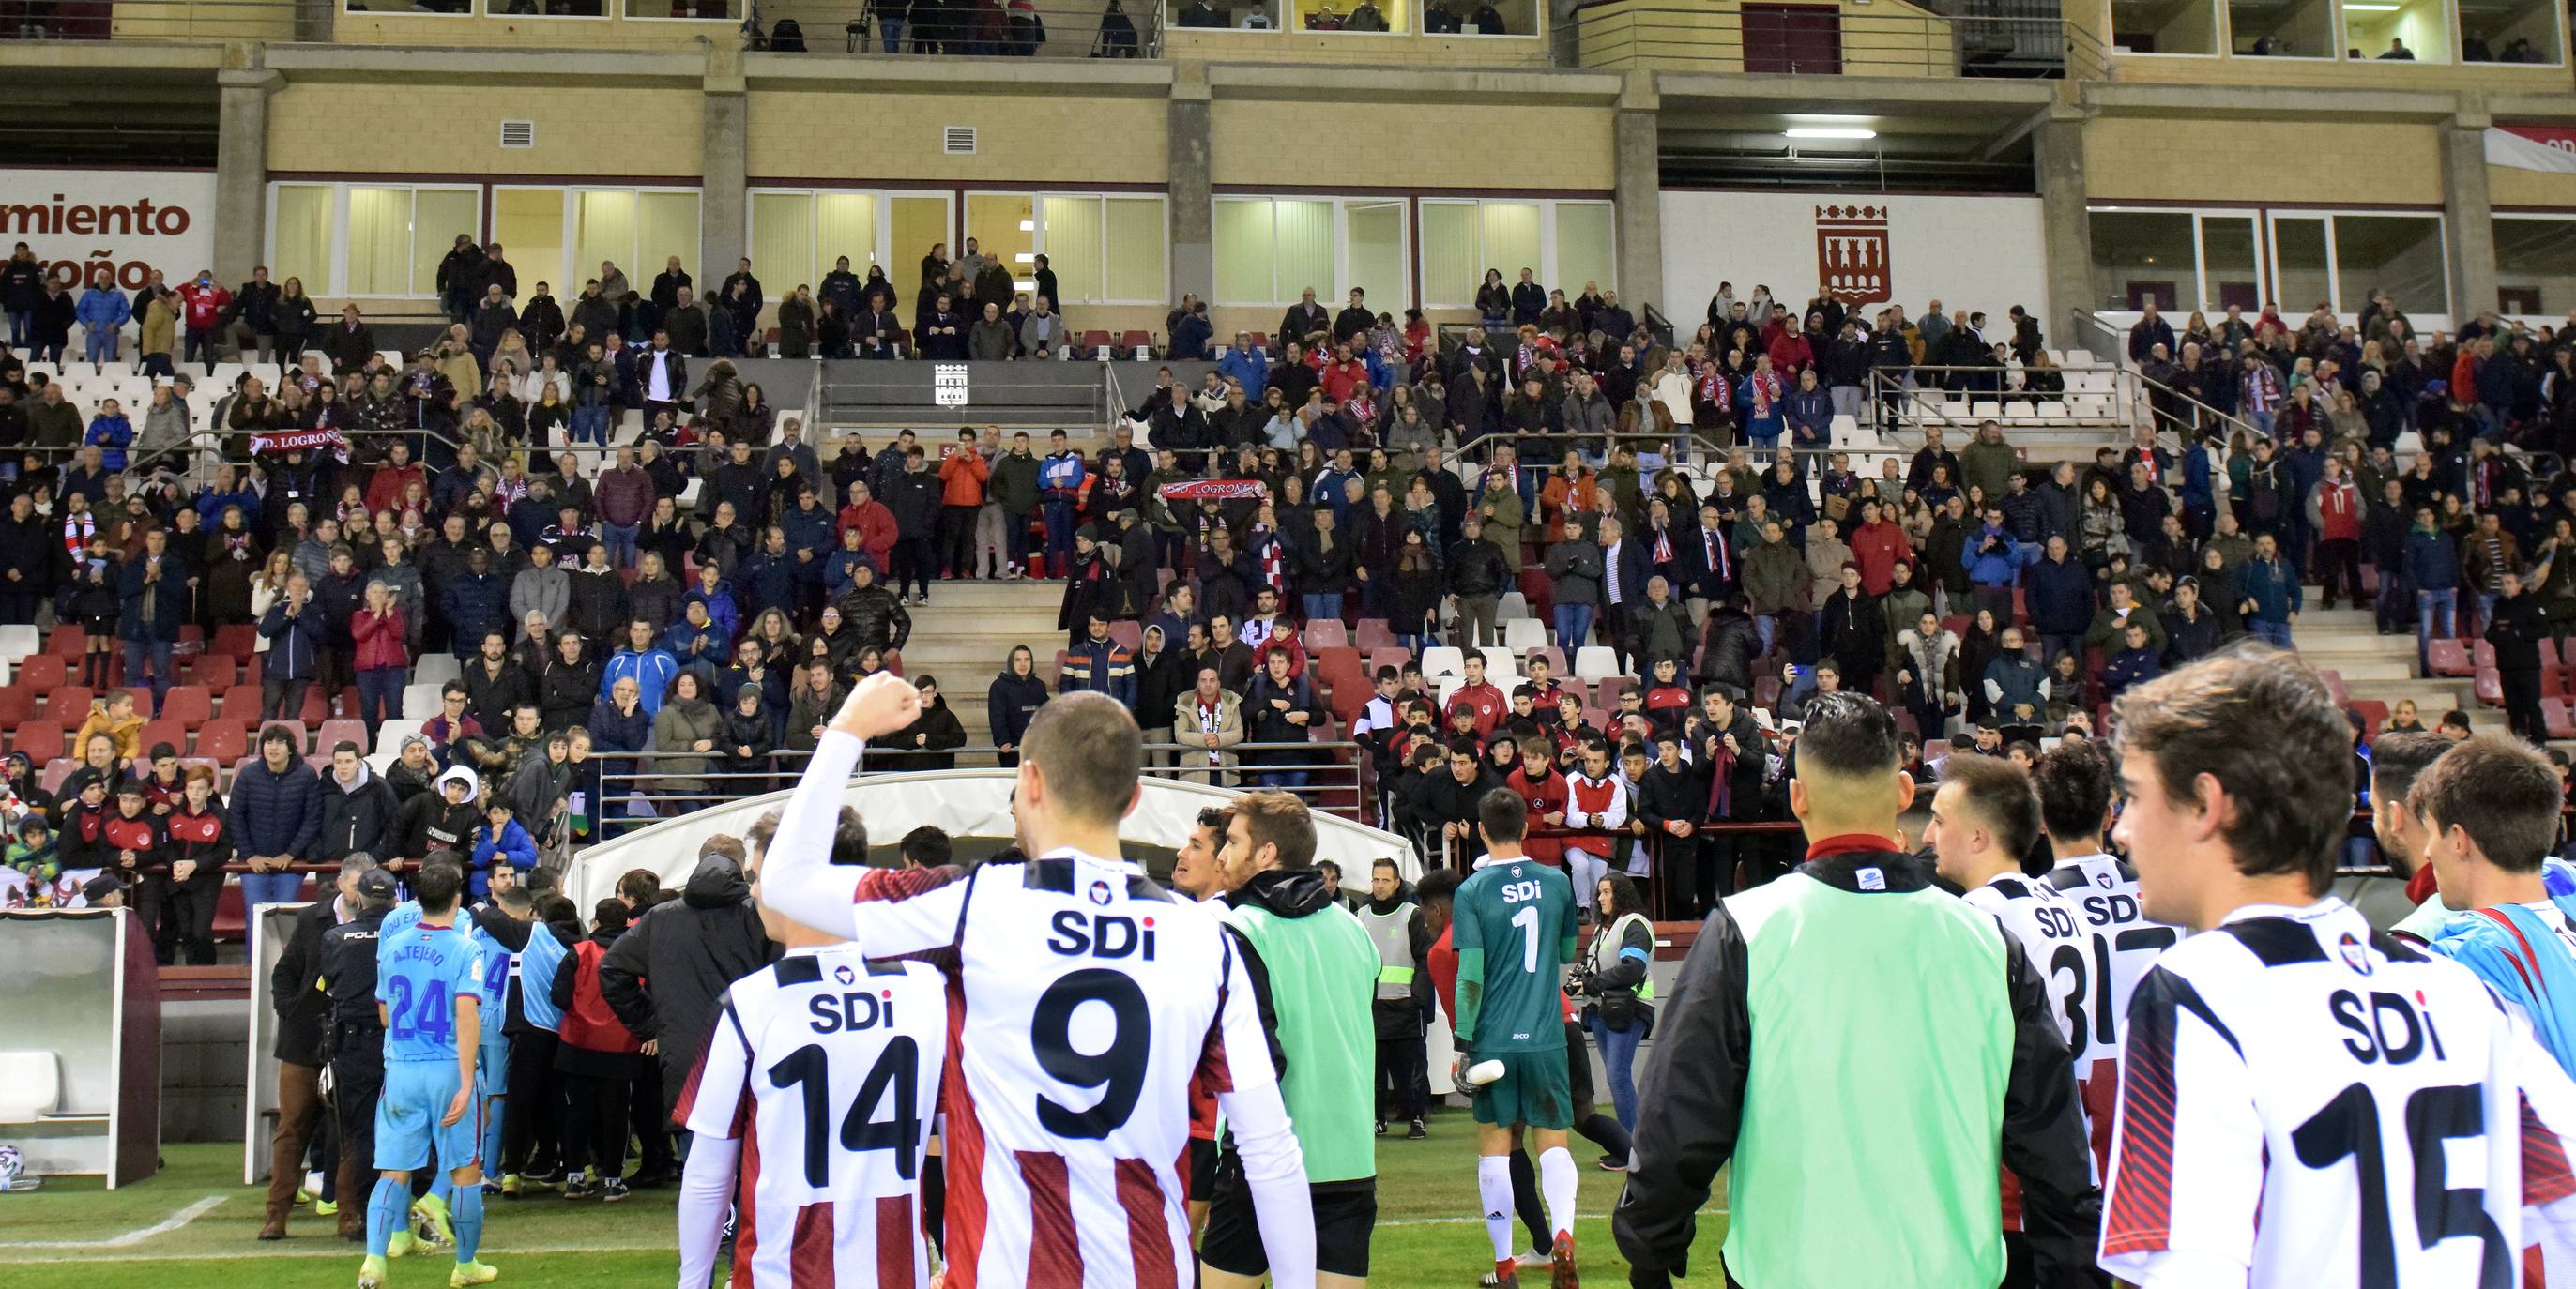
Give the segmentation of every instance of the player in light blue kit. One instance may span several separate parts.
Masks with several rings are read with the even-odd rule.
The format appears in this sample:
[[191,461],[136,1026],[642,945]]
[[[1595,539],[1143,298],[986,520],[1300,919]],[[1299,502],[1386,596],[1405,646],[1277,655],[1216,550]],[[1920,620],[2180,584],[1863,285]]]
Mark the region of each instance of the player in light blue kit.
[[422,920],[380,941],[376,994],[385,1027],[385,1081],[377,1112],[376,1164],[381,1174],[369,1206],[368,1253],[358,1277],[359,1289],[379,1289],[387,1283],[385,1256],[390,1237],[408,1221],[411,1171],[429,1165],[433,1143],[452,1180],[456,1265],[448,1284],[455,1289],[497,1280],[498,1270],[475,1259],[484,1220],[479,1161],[482,1116],[475,1078],[485,1006],[482,955],[456,923],[463,886],[462,870],[446,864],[425,865],[413,882]]

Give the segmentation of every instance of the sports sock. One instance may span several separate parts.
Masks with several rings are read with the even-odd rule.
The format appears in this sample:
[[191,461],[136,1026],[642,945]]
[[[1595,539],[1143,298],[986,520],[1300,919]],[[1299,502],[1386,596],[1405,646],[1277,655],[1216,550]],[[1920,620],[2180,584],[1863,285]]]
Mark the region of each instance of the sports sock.
[[449,1205],[452,1214],[454,1206],[454,1187],[450,1174],[442,1168],[437,1174],[426,1193]]
[[483,1227],[484,1197],[480,1183],[454,1188],[451,1220],[454,1232],[456,1261],[461,1265],[475,1262]]
[[1508,1261],[1514,1257],[1510,1159],[1497,1156],[1481,1156],[1478,1165],[1478,1183],[1481,1205],[1497,1262]]
[[1552,1238],[1546,1224],[1546,1215],[1540,1203],[1536,1170],[1526,1150],[1516,1148],[1510,1157],[1510,1171],[1513,1188],[1513,1200],[1518,1218],[1530,1235],[1532,1249],[1543,1253],[1551,1246]]
[[506,1098],[492,1098],[487,1105],[487,1118],[481,1150],[481,1159],[487,1176],[498,1176],[497,1168],[502,1156]]
[[380,1176],[370,1199],[368,1210],[368,1252],[370,1256],[383,1257],[387,1252],[391,1236],[396,1230],[407,1229],[410,1197],[405,1183]]
[[1588,1140],[1602,1147],[1603,1151],[1624,1160],[1631,1154],[1632,1136],[1614,1117],[1596,1111],[1587,1118],[1576,1125],[1577,1130]]
[[1556,1235],[1569,1235],[1574,1217],[1577,1186],[1577,1171],[1569,1150],[1562,1146],[1543,1151],[1537,1161],[1552,1233]]

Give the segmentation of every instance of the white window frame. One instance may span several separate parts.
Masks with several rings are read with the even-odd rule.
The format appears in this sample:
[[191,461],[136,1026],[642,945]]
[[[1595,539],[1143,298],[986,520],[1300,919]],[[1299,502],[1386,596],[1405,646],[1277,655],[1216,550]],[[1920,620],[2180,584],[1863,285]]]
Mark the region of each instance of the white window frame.
[[[1172,276],[1170,257],[1171,204],[1168,193],[1160,191],[1109,191],[1062,189],[1018,189],[970,188],[952,195],[951,221],[963,221],[967,205],[975,196],[1028,200],[1031,210],[1031,255],[1050,254],[1047,230],[1042,215],[1045,200],[1074,198],[1103,202],[1116,199],[1160,201],[1163,212],[1163,236],[1159,239],[1164,258],[1164,280],[1168,289]],[[1097,300],[1052,301],[1057,308],[1084,307],[1168,305],[1170,298],[1141,298],[1105,297]],[[1010,265],[1015,291],[1034,291],[1034,262]],[[1104,205],[1098,224],[1101,232],[1099,251],[1104,293],[1108,284],[1107,225]],[[952,227],[963,227],[962,222],[953,222]]]
[[[2217,47],[2214,52],[2154,51],[2121,50],[2116,56],[2121,58],[2188,59],[2213,60],[2232,56],[2233,28],[2226,0],[2213,0],[2213,42]],[[2101,12],[2104,54],[2108,57],[2113,47],[2113,35],[2116,21],[2110,0],[2104,0]],[[2340,8],[2338,4],[2338,24],[2340,20]]]
[[[1556,283],[1565,288],[1559,269],[1557,213],[1561,206],[1599,206],[1611,210],[1609,261],[1615,268],[1618,262],[1616,204],[1612,198],[1471,198],[1419,197],[1417,206],[1470,206],[1480,208],[1489,201],[1512,205],[1537,204],[1540,208],[1540,253],[1535,275],[1541,284]],[[1431,286],[1427,281],[1419,284],[1420,308],[1473,309],[1473,296],[1461,301],[1433,300]],[[1481,247],[1482,218],[1477,219],[1478,239],[1475,262],[1491,267]],[[1515,269],[1505,269],[1507,283],[1514,280]],[[1606,289],[1617,290],[1615,282]]]
[[[646,194],[684,194],[697,199],[701,242],[694,259],[700,270],[692,281],[698,299],[711,299],[704,255],[705,209],[702,189],[679,185],[627,185],[605,184],[554,185],[536,184],[494,184],[493,188],[534,188],[562,193],[562,244],[565,261],[561,266],[562,276],[545,279],[556,283],[558,298],[577,297],[591,270],[570,261],[577,251],[578,196],[588,193],[630,193],[639,199]],[[640,244],[631,244],[620,258],[630,280],[644,282],[648,291],[651,278],[661,271],[659,264],[641,264]],[[723,275],[719,274],[712,280],[721,283]],[[730,274],[731,266],[726,266],[723,273]]]
[[2341,294],[2339,251],[2335,223],[2337,217],[2426,218],[2434,220],[2444,269],[2440,300],[2399,302],[2419,318],[2446,317],[2449,306],[2448,225],[2444,211],[2431,208],[2380,209],[2271,207],[2217,205],[2184,207],[2111,203],[2088,204],[2088,214],[2153,214],[2191,217],[2193,265],[2189,278],[2194,287],[2195,300],[2184,302],[2183,311],[2199,310],[2215,315],[2224,309],[2214,298],[2205,257],[2205,221],[2216,218],[2251,219],[2255,223],[2257,275],[2262,300],[2280,304],[2286,318],[2305,318],[2313,302],[2281,299],[2277,242],[2279,223],[2284,220],[2314,220],[2324,224],[2328,296],[2339,319],[2356,321],[2361,301],[2345,301]]
[[853,271],[862,275],[870,262],[885,269],[889,281],[897,281],[892,240],[892,202],[896,199],[934,199],[942,202],[946,212],[942,227],[954,228],[957,215],[956,192],[946,189],[867,189],[766,185],[747,189],[744,201],[745,245],[755,245],[757,238],[755,198],[762,196],[803,196],[818,199],[809,216],[808,234],[815,247],[815,283],[832,270],[821,261],[847,253],[838,247],[826,258],[819,231],[819,197],[866,195],[875,199],[875,238],[864,263],[854,257]]
[[1216,195],[1214,201],[1258,201],[1274,203],[1274,248],[1275,252],[1275,203],[1281,201],[1321,201],[1331,206],[1332,268],[1333,280],[1330,284],[1281,283],[1275,253],[1271,262],[1272,295],[1284,298],[1264,300],[1217,299],[1210,302],[1215,307],[1286,307],[1298,303],[1306,286],[1314,286],[1327,308],[1337,308],[1353,284],[1350,265],[1349,208],[1395,205],[1401,222],[1398,244],[1402,301],[1392,307],[1375,303],[1376,312],[1391,312],[1414,306],[1416,269],[1414,247],[1417,214],[1413,202],[1401,195],[1357,196],[1324,196],[1308,193],[1229,192]]
[[355,300],[437,300],[435,281],[429,293],[354,295],[346,290],[349,243],[349,194],[355,188],[401,188],[415,193],[414,256],[417,252],[416,194],[423,191],[469,192],[476,196],[478,207],[476,234],[478,240],[488,240],[488,202],[484,201],[485,184],[407,183],[396,180],[280,180],[269,183],[265,197],[266,235],[262,259],[274,262],[276,249],[277,205],[280,190],[285,187],[324,187],[331,190],[331,238],[328,289],[308,287],[308,295]]

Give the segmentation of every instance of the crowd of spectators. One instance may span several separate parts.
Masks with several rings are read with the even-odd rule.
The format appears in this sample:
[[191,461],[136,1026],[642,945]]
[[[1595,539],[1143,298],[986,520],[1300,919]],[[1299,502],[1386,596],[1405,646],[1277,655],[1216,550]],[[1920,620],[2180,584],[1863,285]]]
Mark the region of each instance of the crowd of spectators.
[[[341,335],[297,346],[240,301],[300,296],[255,276],[204,319],[206,358],[228,343],[279,362],[275,390],[256,367],[201,414],[185,377],[156,381],[140,430],[120,407],[84,408],[14,355],[0,366],[0,443],[23,451],[0,532],[1,622],[82,625],[81,684],[167,694],[183,639],[255,634],[263,720],[300,715],[316,682],[327,710],[381,729],[425,652],[453,654],[461,672],[426,731],[429,762],[509,781],[560,732],[575,765],[651,753],[678,791],[796,754],[850,682],[893,664],[939,581],[1060,578],[1062,640],[1010,652],[988,700],[990,745],[1006,750],[1050,687],[1114,691],[1230,781],[1299,786],[1325,735],[1367,743],[1384,817],[1437,845],[1475,794],[1439,788],[1550,761],[1578,775],[1596,737],[1612,771],[1654,765],[1665,732],[1681,765],[1729,768],[1682,819],[1626,808],[1629,830],[1775,816],[1781,757],[1806,696],[1836,686],[1882,693],[1926,742],[1999,748],[2092,730],[2120,690],[2245,634],[2285,644],[2315,581],[2327,604],[2371,602],[2383,631],[2416,633],[2426,663],[2463,629],[2492,643],[2498,694],[2518,732],[2545,734],[2540,685],[2576,615],[2576,570],[2554,558],[2576,515],[2560,446],[2576,421],[2576,383],[2553,335],[2483,320],[2419,338],[2383,296],[2356,322],[2142,317],[2129,343],[2188,439],[2179,453],[2149,425],[2088,461],[2029,462],[1993,420],[1954,447],[1936,424],[1865,472],[1829,436],[1869,381],[1969,387],[2045,374],[2038,324],[2016,306],[1990,341],[1978,311],[1785,303],[1722,285],[1693,336],[1665,344],[1611,292],[1489,279],[1477,327],[1444,344],[1415,312],[1400,326],[1354,291],[1331,313],[1308,291],[1265,346],[1239,333],[1195,389],[1164,368],[1140,404],[1084,449],[1059,430],[814,441],[733,367],[763,343],[757,303],[709,311],[676,260],[642,293],[609,264],[566,312],[537,284],[523,299],[503,250],[461,238],[440,275],[450,330],[404,364]],[[948,335],[957,303],[1010,292],[1010,271],[969,242],[964,257],[924,256],[912,343],[1047,354],[1050,272],[1018,324]],[[803,339],[800,283],[777,308],[778,349],[850,341],[827,323],[853,295],[870,318],[900,303],[883,272],[841,262]],[[1374,628],[1394,645],[1474,648],[1457,676],[1353,667],[1347,640]],[[969,735],[942,701],[883,750],[915,767],[952,757]],[[1504,654],[1507,603],[1545,623],[1549,662]],[[1567,674],[1587,646],[1606,647],[1624,684],[1588,684]],[[44,354],[12,275],[0,275],[15,340]],[[1730,844],[1711,839],[1700,894],[1733,881]],[[764,300],[748,261],[716,295]],[[582,464],[631,410],[644,432]]]

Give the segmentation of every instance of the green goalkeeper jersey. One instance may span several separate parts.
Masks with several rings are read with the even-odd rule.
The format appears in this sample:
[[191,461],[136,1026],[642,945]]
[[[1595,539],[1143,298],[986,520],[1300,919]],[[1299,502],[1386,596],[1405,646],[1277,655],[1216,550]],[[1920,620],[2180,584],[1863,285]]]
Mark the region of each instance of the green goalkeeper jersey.
[[1484,856],[1454,894],[1452,943],[1459,955],[1455,1033],[1474,1053],[1561,1050],[1565,1045],[1561,968],[1574,960],[1578,934],[1576,906],[1570,881],[1561,869],[1523,857],[1506,859]]

